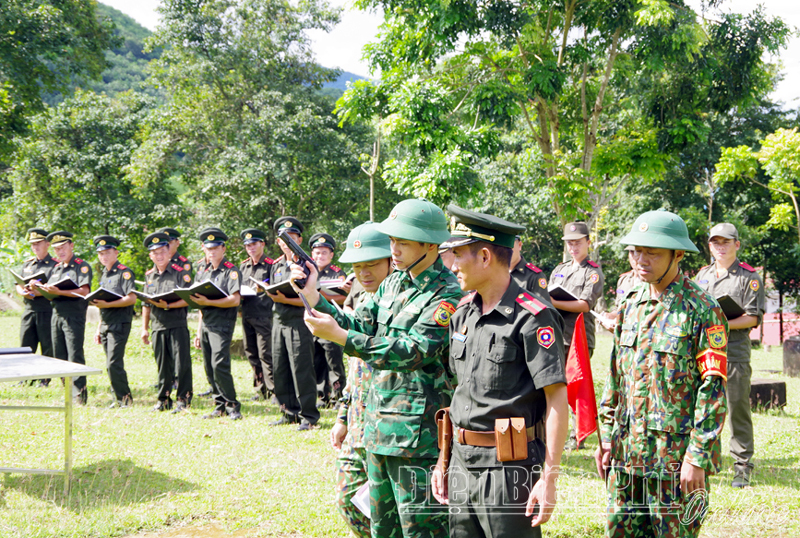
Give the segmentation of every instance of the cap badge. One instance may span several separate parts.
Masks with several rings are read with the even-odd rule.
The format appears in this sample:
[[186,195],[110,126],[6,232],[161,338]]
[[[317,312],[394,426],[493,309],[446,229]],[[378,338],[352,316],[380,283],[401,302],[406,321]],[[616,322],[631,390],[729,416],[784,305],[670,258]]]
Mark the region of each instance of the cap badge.
[[208,235],[207,237],[207,241],[214,241],[215,237],[214,235]]
[[360,240],[355,240],[353,243],[353,248],[359,249],[360,247],[361,249],[362,244]]
[[154,245],[155,244],[159,243],[160,239],[158,237],[154,237],[151,241]]
[[291,228],[292,226],[292,225],[291,221],[288,220],[284,222],[282,226],[285,228]]
[[326,241],[324,237],[321,237],[317,239],[316,243],[319,244],[325,243]]
[[251,233],[247,233],[245,236],[245,239],[250,239],[252,238],[252,234]]
[[641,232],[645,232],[648,230],[649,226],[646,222],[642,222],[639,227],[639,231]]
[[104,240],[100,240],[99,243],[100,246],[104,246],[106,243],[106,241]]
[[570,224],[570,231],[576,231],[576,227],[573,223],[571,226]]
[[396,219],[397,217],[397,212],[398,211],[394,210],[390,213],[389,218],[392,219]]

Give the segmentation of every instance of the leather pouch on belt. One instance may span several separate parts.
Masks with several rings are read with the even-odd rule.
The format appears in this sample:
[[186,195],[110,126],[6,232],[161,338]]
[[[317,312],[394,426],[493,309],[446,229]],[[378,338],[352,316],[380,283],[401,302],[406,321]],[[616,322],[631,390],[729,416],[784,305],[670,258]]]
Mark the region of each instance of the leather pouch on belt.
[[438,441],[438,446],[440,450],[439,459],[442,465],[442,470],[446,473],[449,466],[451,450],[451,445],[453,434],[452,424],[450,419],[449,408],[439,409],[436,413],[435,417],[437,425]]
[[520,417],[495,419],[495,435],[497,458],[500,462],[525,460],[528,457],[527,444],[527,435],[524,418]]

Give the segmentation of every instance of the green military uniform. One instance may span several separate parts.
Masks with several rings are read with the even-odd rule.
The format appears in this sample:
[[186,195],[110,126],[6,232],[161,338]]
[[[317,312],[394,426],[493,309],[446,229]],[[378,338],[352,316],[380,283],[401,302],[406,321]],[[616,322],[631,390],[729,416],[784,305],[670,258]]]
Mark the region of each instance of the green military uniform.
[[[275,302],[273,310],[272,348],[274,372],[275,394],[287,421],[302,421],[309,425],[314,425],[319,421],[320,413],[316,406],[316,383],[313,365],[313,339],[310,331],[303,320],[304,307]],[[270,281],[273,285],[288,281],[291,275],[291,265],[282,255],[272,266]],[[293,217],[282,217],[275,222],[274,227],[276,234],[282,229],[302,235],[303,228],[300,222]]]
[[[751,460],[754,452],[753,428],[750,403],[750,389],[752,370],[750,363],[751,351],[750,328],[730,330],[727,349],[728,358],[727,399],[731,430],[730,453],[734,460],[734,469],[748,478],[753,467]],[[765,298],[763,280],[752,267],[736,259],[728,269],[718,276],[714,264],[702,268],[694,279],[699,286],[716,298],[729,296],[744,309],[746,314],[757,317],[760,325],[765,308]]]
[[[51,302],[42,296],[23,296],[24,307],[20,327],[20,347],[30,347],[34,354],[41,345],[41,354],[48,357],[53,356],[51,329],[51,321],[53,309]],[[44,258],[40,260],[35,256],[26,260],[20,270],[20,275],[26,278],[43,271],[49,280],[56,264],[55,260],[47,253]],[[29,229],[27,235],[30,243],[46,240],[47,232],[40,229]]]
[[[448,474],[448,497],[450,509],[450,535],[460,537],[541,536],[540,527],[532,528],[525,511],[529,493],[545,463],[545,446],[543,438],[535,438],[534,426],[544,419],[547,403],[543,387],[566,383],[564,352],[562,341],[563,320],[556,310],[519,285],[517,278],[511,278],[503,296],[493,309],[483,314],[483,298],[476,291],[462,299],[450,323],[450,362],[458,382],[449,408],[453,429],[452,459]],[[498,218],[449,205],[448,209],[456,226],[452,232],[456,247],[478,241],[512,249],[515,235],[525,228]],[[523,417],[528,437],[527,458],[500,463],[495,446],[477,446],[469,441],[465,432],[476,432],[494,439],[495,420]],[[532,282],[538,286],[538,278]]]
[[[227,412],[233,420],[240,418],[241,405],[237,398],[231,370],[231,353],[230,349],[237,316],[237,307],[223,308],[212,306],[202,306],[202,328],[200,336],[205,370],[215,404],[215,413],[221,415]],[[209,261],[197,269],[196,283],[210,281],[229,295],[240,292],[241,274],[236,265],[223,258],[216,270]],[[199,237],[206,247],[223,245],[229,237],[216,228],[208,228],[200,232]]]
[[[82,298],[57,296],[52,300],[53,312],[51,327],[51,335],[53,347],[53,356],[59,359],[85,365],[84,344],[86,317],[88,302]],[[54,283],[65,277],[69,277],[80,287],[91,286],[92,278],[92,270],[90,265],[85,261],[73,255],[70,260],[59,262],[54,268],[47,283]],[[78,392],[78,399],[85,404],[88,399],[88,394],[85,376],[75,377],[73,383]],[[49,234],[47,238],[54,247],[68,241],[72,241],[72,234],[62,231]]]
[[[576,267],[571,260],[557,265],[551,275],[549,285],[551,287],[559,286],[571,293],[579,300],[587,301],[590,310],[594,308],[603,291],[604,275],[598,264],[592,261],[587,257]],[[558,310],[564,321],[564,328],[563,341],[566,348],[570,347],[576,322],[580,313]],[[588,347],[591,355],[595,347],[595,324],[593,318],[589,315],[584,317]]]
[[[434,464],[438,454],[435,415],[437,410],[448,405],[453,390],[446,369],[448,350],[447,329],[451,315],[462,295],[454,274],[438,259],[413,279],[408,272],[396,271],[385,279],[376,293],[351,314],[346,314],[320,297],[317,309],[334,317],[341,327],[348,331],[344,352],[358,357],[374,368],[372,384],[368,397],[365,436],[367,447],[371,505],[371,529],[373,537],[414,536],[442,536],[447,534],[446,513],[437,513],[431,502],[427,471]],[[396,238],[440,244],[449,237],[445,214],[431,202],[407,200],[397,205],[387,220],[377,226],[378,231]]]
[[[99,332],[103,348],[107,357],[106,365],[109,377],[117,402],[121,405],[128,405],[132,398],[124,363],[124,353],[131,329],[134,310],[133,305],[125,307],[100,309],[101,323]],[[99,283],[100,287],[124,297],[131,293],[134,288],[135,275],[133,270],[118,262],[109,270],[102,266]],[[119,241],[110,236],[98,236],[94,242],[98,251],[106,247],[115,248],[119,245]]]
[[527,290],[539,300],[544,302],[549,307],[551,299],[548,291],[548,283],[547,278],[541,269],[531,263],[527,262],[524,257],[520,256],[520,261],[511,269],[511,276],[521,288]]
[[[241,308],[245,353],[253,371],[253,385],[256,391],[266,398],[274,392],[273,365],[271,336],[272,330],[273,301],[266,293],[257,291],[257,296],[242,296]],[[240,264],[240,271],[243,285],[253,286],[249,283],[251,278],[266,284],[270,283],[271,267],[275,261],[263,254],[255,264],[249,257]],[[242,232],[242,238],[245,244],[252,241],[265,241],[265,234],[259,229],[247,229]]]
[[[370,536],[370,519],[352,503],[353,496],[368,482],[368,463],[365,436],[367,398],[372,384],[372,367],[355,356],[348,356],[348,370],[346,383],[339,401],[337,421],[347,426],[347,433],[337,456],[337,505],[348,526],[357,537],[364,538]],[[358,263],[391,258],[390,242],[387,236],[378,232],[375,223],[367,222],[353,229],[347,238],[346,249],[339,260],[344,263]],[[354,311],[372,296],[361,285],[358,280],[354,280],[350,293],[344,302],[344,307]]]
[[[317,391],[317,395],[323,403],[335,402],[339,397],[346,381],[346,375],[344,365],[342,348],[334,343],[314,336],[314,363]],[[347,274],[334,264],[330,264],[323,268],[319,268],[319,280],[345,280]],[[328,234],[320,233],[312,236],[309,242],[312,249],[318,247],[326,247],[335,250],[336,244],[333,238]]]
[[[142,307],[150,309],[151,323],[151,339],[158,371],[158,402],[156,409],[165,410],[172,407],[171,391],[173,386],[173,380],[177,380],[176,398],[181,406],[189,406],[191,402],[193,387],[189,330],[187,324],[188,307],[163,309],[146,303]],[[192,283],[192,277],[181,265],[169,263],[161,274],[155,266],[146,272],[143,292],[149,295],[156,295],[169,292],[179,287],[189,287]],[[168,248],[168,236],[163,233],[153,233],[145,239],[145,248]]]
[[624,273],[619,276],[615,290],[615,310],[619,310],[621,308],[624,301],[635,288],[643,281],[632,270]]
[[[625,303],[615,333],[615,343],[610,362],[610,371],[599,409],[602,441],[610,444],[611,467],[609,475],[608,536],[697,536],[707,507],[707,491],[684,495],[679,490],[681,465],[689,463],[705,470],[708,488],[708,476],[718,471],[720,462],[720,436],[726,412],[725,389],[727,323],[715,299],[678,272],[676,279],[657,297],[651,296],[651,285],[639,286]],[[648,247],[698,251],[689,240],[685,224],[675,215],[662,210],[642,214],[634,225],[633,230],[621,242]],[[666,229],[670,235],[645,232]]]

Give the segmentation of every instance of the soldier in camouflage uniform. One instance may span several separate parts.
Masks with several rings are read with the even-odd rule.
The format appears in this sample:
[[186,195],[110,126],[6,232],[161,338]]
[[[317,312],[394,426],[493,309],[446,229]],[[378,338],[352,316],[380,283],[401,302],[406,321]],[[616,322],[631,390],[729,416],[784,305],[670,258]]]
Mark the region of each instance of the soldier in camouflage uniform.
[[666,211],[653,211],[642,214],[621,242],[635,246],[636,271],[647,285],[639,286],[625,303],[615,334],[615,343],[610,362],[610,371],[599,409],[602,443],[595,454],[599,473],[606,478],[609,490],[607,533],[610,537],[697,536],[708,505],[708,477],[718,471],[720,462],[720,434],[724,424],[726,409],[725,402],[727,322],[714,298],[684,276],[678,266],[686,251],[698,252],[689,239],[686,224],[676,215]]
[[[364,430],[366,419],[365,413],[372,377],[372,368],[356,356],[348,356],[348,366],[347,383],[342,392],[336,423],[331,431],[331,445],[338,450],[337,461],[337,504],[340,512],[353,533],[362,538],[370,536],[370,520],[352,503],[352,498],[367,482],[367,458]],[[339,262],[352,264],[357,281],[345,302],[345,311],[352,312],[365,302],[376,292],[383,281],[391,272],[391,255],[389,237],[375,230],[376,224],[368,222],[353,229],[348,236],[345,250]]]
[[[24,309],[20,326],[20,347],[30,347],[33,352],[37,353],[37,347],[41,346],[40,353],[49,357],[53,356],[51,333],[52,304],[39,292],[33,284],[29,284],[24,287],[16,284],[16,292],[23,297]],[[25,261],[20,271],[22,278],[28,278],[42,271],[48,280],[57,262],[48,253],[50,244],[46,239],[48,232],[42,229],[32,228],[27,231],[27,235],[31,248],[35,255]],[[50,379],[44,379],[39,382],[39,386],[48,386]]]
[[[304,319],[315,334],[344,346],[345,352],[359,357],[374,368],[372,385],[368,398],[365,437],[367,445],[371,506],[371,529],[373,537],[416,536],[447,536],[447,514],[431,504],[427,471],[433,465],[438,454],[435,415],[437,410],[448,405],[452,391],[446,368],[448,348],[447,327],[462,293],[454,276],[443,264],[438,255],[438,245],[450,237],[444,211],[429,202],[411,199],[400,202],[376,229],[391,237],[392,259],[398,270],[383,281],[378,291],[352,314],[345,314],[320,297],[315,288],[317,273],[313,268],[303,292],[320,313],[314,318],[306,314]],[[292,271],[295,279],[302,279],[303,271],[297,266]]]
[[732,486],[738,488],[748,486],[753,465],[754,441],[750,402],[750,389],[752,370],[750,363],[751,351],[750,331],[762,322],[765,306],[765,297],[762,279],[752,267],[736,258],[740,243],[737,230],[731,223],[720,223],[710,230],[709,247],[716,263],[702,268],[693,280],[717,299],[728,295],[745,311],[744,315],[729,319],[727,403],[731,429],[730,452],[734,460],[734,475]]
[[535,265],[525,260],[521,253],[522,243],[521,237],[517,235],[515,238],[514,245],[512,252],[511,268],[510,272],[513,278],[521,288],[526,289],[535,296],[538,300],[543,301],[547,306],[551,305],[551,298],[548,292],[548,283],[547,278],[541,269]]
[[[450,505],[450,534],[454,537],[541,537],[540,525],[549,520],[556,501],[556,484],[561,455],[568,428],[568,410],[563,348],[560,344],[563,321],[555,309],[541,301],[509,275],[515,234],[525,229],[502,219],[449,205],[448,212],[454,216],[453,240],[454,264],[462,290],[476,290],[461,301],[450,325],[450,363],[458,379],[450,410],[453,432],[452,459],[446,479],[442,456],[433,475],[433,492],[439,502]],[[534,425],[546,419],[548,443],[536,435]],[[510,425],[503,437],[516,439],[498,448],[496,434]],[[540,512],[530,519],[537,504]]]

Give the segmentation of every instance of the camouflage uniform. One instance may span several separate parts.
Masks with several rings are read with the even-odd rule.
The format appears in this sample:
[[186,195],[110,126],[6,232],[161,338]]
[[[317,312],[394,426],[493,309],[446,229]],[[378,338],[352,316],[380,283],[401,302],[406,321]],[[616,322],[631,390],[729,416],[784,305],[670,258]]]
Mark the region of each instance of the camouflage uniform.
[[[449,318],[462,294],[454,275],[438,259],[413,279],[405,272],[398,271],[385,278],[375,295],[357,308],[354,314],[346,314],[320,297],[317,309],[334,317],[340,326],[348,331],[344,352],[357,356],[373,367],[373,383],[368,396],[365,432],[371,500],[372,535],[376,537],[413,536],[447,536],[447,514],[432,506],[428,473],[438,457],[435,412],[449,404],[452,390],[446,371]],[[415,491],[414,485],[424,488],[424,492]]]
[[522,288],[527,290],[539,300],[544,302],[549,307],[551,299],[548,290],[548,282],[546,277],[542,270],[533,264],[525,261],[524,257],[520,256],[520,260],[511,271],[511,276],[518,284]]
[[[579,300],[587,301],[590,310],[594,308],[595,304],[602,294],[604,282],[604,274],[598,264],[592,261],[587,257],[575,268],[571,260],[558,265],[551,274],[549,287],[560,286],[574,295]],[[568,349],[571,344],[574,329],[579,313],[558,310],[564,321],[564,346]],[[585,315],[584,319],[588,346],[591,354],[595,347],[595,324],[591,315]]]
[[618,279],[615,291],[615,310],[618,311],[622,308],[622,303],[635,288],[637,286],[643,281],[632,270],[620,275]]
[[716,301],[680,273],[658,298],[651,297],[650,286],[640,286],[625,303],[615,334],[615,343],[610,362],[610,371],[599,409],[602,441],[611,444],[611,468],[608,476],[609,498],[607,536],[697,536],[709,500],[699,492],[686,499],[679,491],[681,465],[685,461],[705,470],[707,488],[710,475],[718,472],[720,463],[720,436],[726,412],[725,389],[727,323]]
[[[750,363],[751,353],[750,328],[730,330],[728,348],[728,370],[727,399],[731,430],[730,452],[735,461],[734,468],[749,475],[753,465],[751,461],[754,451],[753,429],[750,404],[750,383],[752,372]],[[752,267],[736,259],[732,265],[717,278],[715,264],[701,268],[694,280],[705,290],[716,298],[730,296],[744,309],[746,314],[757,317],[759,325],[762,321],[765,305],[765,297],[762,279]]]
[[[347,433],[337,456],[337,507],[353,533],[362,538],[370,536],[370,520],[352,502],[352,498],[367,481],[367,456],[364,435],[367,399],[372,381],[372,368],[356,356],[348,356],[348,369],[346,386],[343,391],[336,421],[347,425]],[[353,310],[370,296],[363,290],[352,303]]]

